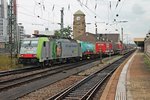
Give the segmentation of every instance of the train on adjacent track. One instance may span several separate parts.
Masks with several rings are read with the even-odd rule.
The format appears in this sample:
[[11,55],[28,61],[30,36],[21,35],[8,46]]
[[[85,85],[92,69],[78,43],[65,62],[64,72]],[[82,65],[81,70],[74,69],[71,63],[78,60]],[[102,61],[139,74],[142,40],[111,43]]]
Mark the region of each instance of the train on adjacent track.
[[120,42],[115,43],[111,42],[97,42],[94,44],[87,42],[70,39],[67,39],[63,38],[59,39],[55,38],[56,39],[51,39],[48,37],[34,37],[32,38],[27,38],[23,40],[22,41],[22,42],[18,59],[19,63],[24,64],[28,63],[35,64],[39,64],[43,66],[48,66],[53,64],[54,63],[59,62],[63,62],[78,61],[84,59],[88,59],[98,57],[101,55],[99,54],[105,55],[114,54],[118,54],[122,53],[125,49],[122,43]]

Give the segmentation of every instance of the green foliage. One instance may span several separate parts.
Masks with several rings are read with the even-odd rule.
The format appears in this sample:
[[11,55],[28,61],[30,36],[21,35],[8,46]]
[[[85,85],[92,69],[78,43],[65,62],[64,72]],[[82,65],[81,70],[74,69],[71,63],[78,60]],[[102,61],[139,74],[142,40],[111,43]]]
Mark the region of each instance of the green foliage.
[[62,36],[61,35],[60,31],[59,30],[55,30],[54,35],[58,37]]
[[16,58],[12,58],[12,62],[10,56],[11,55],[4,54],[0,54],[0,70],[8,70],[17,68],[17,59]]
[[150,66],[150,59],[148,59],[148,58],[145,54],[144,58],[144,62],[149,68]]
[[[71,38],[72,28],[70,26],[66,26],[68,27],[61,29],[63,30],[56,30],[54,34],[55,36],[59,38],[62,37]],[[61,34],[62,33],[64,34]]]

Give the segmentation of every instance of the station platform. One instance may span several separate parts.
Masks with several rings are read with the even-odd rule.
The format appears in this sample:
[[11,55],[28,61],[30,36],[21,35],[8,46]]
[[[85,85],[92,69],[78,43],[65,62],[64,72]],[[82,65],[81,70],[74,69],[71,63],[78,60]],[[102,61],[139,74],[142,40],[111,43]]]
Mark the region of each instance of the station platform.
[[126,60],[124,64],[122,64],[120,68],[118,68],[110,79],[100,99],[101,100],[150,100],[150,66],[146,65],[144,60],[145,56],[143,52],[139,51],[137,51],[127,60]]

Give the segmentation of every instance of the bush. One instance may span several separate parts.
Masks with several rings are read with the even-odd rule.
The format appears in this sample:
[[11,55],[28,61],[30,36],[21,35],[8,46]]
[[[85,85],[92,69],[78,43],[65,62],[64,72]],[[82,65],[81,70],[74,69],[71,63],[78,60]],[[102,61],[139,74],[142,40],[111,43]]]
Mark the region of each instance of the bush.
[[17,59],[16,58],[12,58],[12,62],[11,59],[11,57],[7,54],[0,54],[0,70],[4,70],[15,69],[17,66]]
[[149,67],[150,67],[150,58],[149,60],[148,56],[145,55],[144,59],[144,63]]

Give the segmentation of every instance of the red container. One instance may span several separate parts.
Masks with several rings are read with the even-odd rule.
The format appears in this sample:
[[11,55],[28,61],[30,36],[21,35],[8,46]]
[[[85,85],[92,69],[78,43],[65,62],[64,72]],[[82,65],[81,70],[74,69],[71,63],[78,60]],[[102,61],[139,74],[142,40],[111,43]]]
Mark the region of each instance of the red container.
[[104,53],[106,50],[106,43],[104,42],[96,42],[95,46],[96,45],[95,47],[96,53],[97,54],[101,53],[99,52]]
[[117,46],[118,50],[123,50],[123,44],[120,42],[118,42]]
[[96,42],[95,51],[96,49],[96,54],[100,53],[101,52],[104,54],[109,54],[107,53],[112,52],[112,47],[113,49],[112,44],[111,42]]

